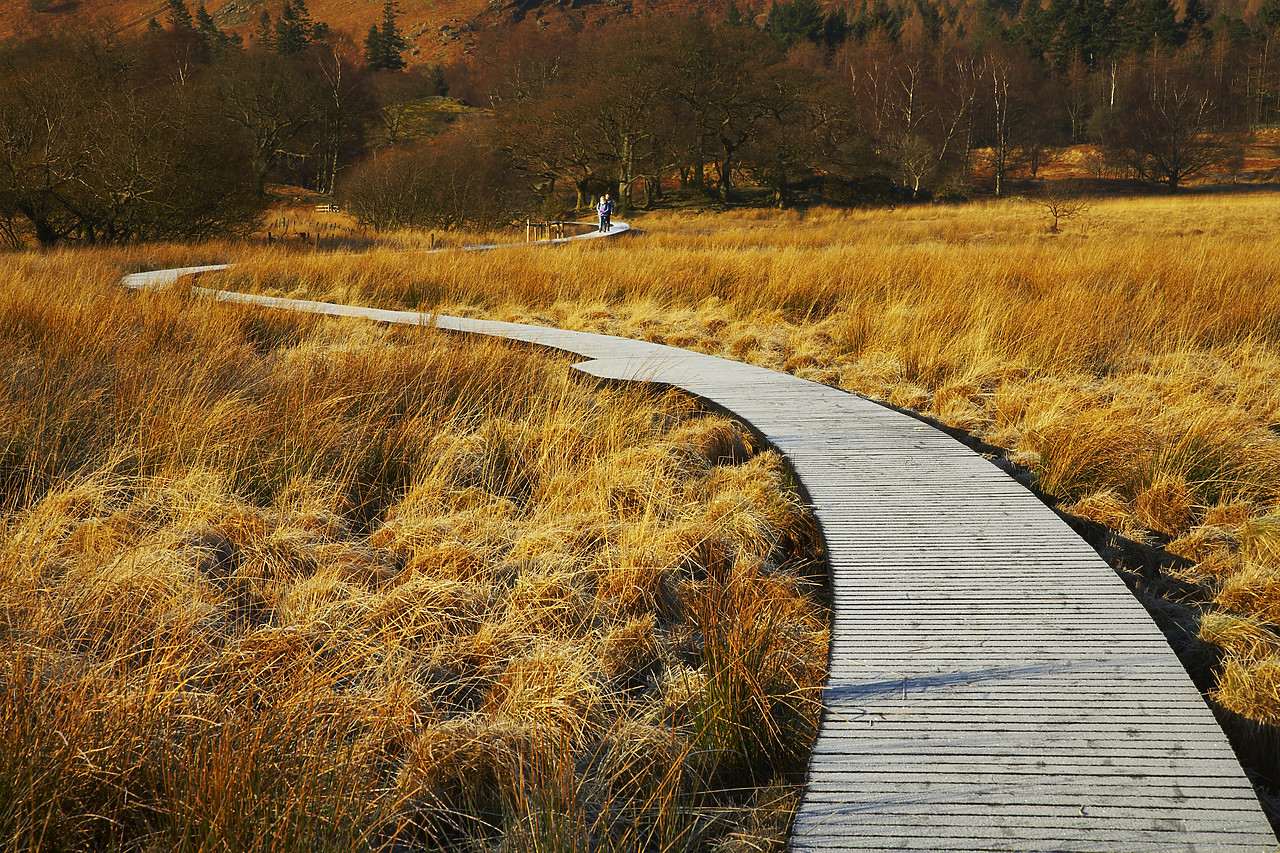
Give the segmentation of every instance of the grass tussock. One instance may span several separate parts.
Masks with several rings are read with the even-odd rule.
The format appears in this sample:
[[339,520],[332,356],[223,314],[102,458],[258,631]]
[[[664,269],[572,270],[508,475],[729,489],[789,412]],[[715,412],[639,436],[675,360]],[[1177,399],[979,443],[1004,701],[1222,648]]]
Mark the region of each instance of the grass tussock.
[[[1166,575],[1143,578],[1149,592],[1176,594],[1207,614],[1222,613],[1274,629],[1280,622],[1280,547],[1273,520],[1280,509],[1280,238],[1272,226],[1280,212],[1280,195],[1257,193],[1099,200],[1063,233],[1049,233],[1042,210],[1024,201],[863,211],[665,213],[631,218],[640,234],[619,241],[524,252],[412,257],[380,252],[358,262],[318,257],[299,264],[270,254],[250,254],[222,283],[233,288],[545,324],[653,340],[776,368],[918,411],[1002,449],[1065,509],[1167,551]],[[1254,673],[1260,686],[1271,652],[1227,639],[1207,622],[1202,638],[1224,657],[1214,696],[1252,721],[1271,721],[1280,707],[1269,688],[1247,692]],[[1280,783],[1280,760],[1270,770]]]
[[821,565],[813,523],[789,489],[782,461],[731,421],[703,414],[684,398],[590,389],[555,358],[490,342],[193,301],[176,294],[120,294],[114,284],[127,257],[113,252],[7,257],[0,311],[0,615],[0,837],[13,849],[352,850],[779,849],[816,724],[828,624],[814,578]]

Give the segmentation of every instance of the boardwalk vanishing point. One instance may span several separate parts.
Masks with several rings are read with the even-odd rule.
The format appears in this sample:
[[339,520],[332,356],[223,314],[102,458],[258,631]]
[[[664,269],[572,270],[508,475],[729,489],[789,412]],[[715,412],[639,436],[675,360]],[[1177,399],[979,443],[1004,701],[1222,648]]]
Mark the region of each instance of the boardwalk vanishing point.
[[[813,506],[828,550],[833,600],[832,642],[823,716],[790,844],[803,853],[887,850],[1133,853],[1140,851],[1273,851],[1280,848],[1252,788],[1212,713],[1151,618],[1109,566],[1054,513],[1008,475],[944,433],[857,396],[775,371],[647,342],[549,328],[196,289],[215,299],[506,338],[576,354],[585,360],[574,368],[599,379],[656,383],[678,388],[737,415],[787,457]],[[218,266],[127,276],[128,286],[151,287]]]

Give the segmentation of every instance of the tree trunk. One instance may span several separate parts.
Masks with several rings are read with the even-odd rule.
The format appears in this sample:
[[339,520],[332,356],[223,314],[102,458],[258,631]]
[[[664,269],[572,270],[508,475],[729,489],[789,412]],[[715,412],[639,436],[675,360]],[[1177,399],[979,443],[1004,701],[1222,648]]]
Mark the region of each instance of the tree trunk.
[[61,236],[50,224],[46,218],[35,210],[31,205],[19,202],[16,206],[19,211],[34,227],[36,239],[42,247],[49,247],[57,243]]
[[732,158],[734,150],[734,146],[724,145],[724,157],[718,163],[717,189],[718,194],[723,201],[728,201],[732,185]]
[[631,196],[633,180],[634,156],[633,158],[634,143],[629,135],[623,137],[621,141],[620,176],[616,204],[619,210],[628,210],[631,205]]

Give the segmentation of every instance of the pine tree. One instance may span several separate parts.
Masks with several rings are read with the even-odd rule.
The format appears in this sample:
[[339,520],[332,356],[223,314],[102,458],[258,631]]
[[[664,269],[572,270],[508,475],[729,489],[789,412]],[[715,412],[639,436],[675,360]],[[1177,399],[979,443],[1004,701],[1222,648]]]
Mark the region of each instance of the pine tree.
[[173,31],[190,31],[194,28],[191,14],[183,0],[168,0],[167,6],[168,10],[167,22]]
[[927,0],[915,0],[914,12],[919,17],[921,24],[921,33],[930,44],[937,44],[942,35],[943,25],[943,14],[936,4]]
[[304,51],[311,41],[311,22],[304,0],[297,0],[297,7],[294,0],[285,0],[280,16],[275,25],[275,51],[282,55],[293,55]]
[[823,43],[825,33],[826,17],[815,0],[793,0],[780,4],[775,1],[770,8],[764,29],[781,47],[787,48],[801,39],[806,39],[816,44]]
[[829,49],[834,49],[846,41],[850,33],[850,27],[846,10],[843,6],[826,16],[824,24],[823,41]]
[[269,10],[263,9],[260,15],[255,33],[255,40],[261,47],[271,50],[275,50],[275,29]]
[[443,96],[448,96],[449,86],[444,74],[443,68],[440,64],[436,64],[432,67],[430,79],[432,87],[436,94]]
[[148,34],[153,35],[163,32],[163,28],[154,16],[148,21],[147,28]]
[[1155,45],[1173,47],[1179,40],[1180,29],[1176,20],[1177,12],[1170,0],[1144,0],[1139,10],[1136,30],[1138,50],[1148,51]]
[[283,55],[292,55],[302,52],[314,41],[321,41],[328,37],[330,32],[327,24],[313,22],[304,0],[285,0],[280,17],[276,22],[274,38],[276,52]]
[[1186,0],[1181,27],[1180,41],[1191,40],[1205,36],[1208,30],[1207,24],[1212,16],[1202,0]]
[[900,5],[890,6],[886,0],[875,0],[869,9],[864,3],[857,18],[850,25],[851,34],[855,35],[859,41],[864,41],[877,31],[881,32],[889,42],[895,43],[899,41],[907,7]]
[[383,19],[380,35],[380,55],[378,67],[382,70],[400,70],[406,67],[406,63],[402,55],[408,48],[408,44],[397,26],[396,17],[398,10],[396,0],[384,0]]
[[211,43],[217,40],[223,34],[202,2],[196,9],[194,14],[195,28],[197,32],[206,42]]
[[233,47],[239,48],[243,42],[236,33],[229,33],[220,29],[202,2],[195,10],[194,16],[196,33],[202,38],[212,51],[221,51]]
[[1280,31],[1280,0],[1267,0],[1261,6],[1258,11],[1258,19],[1259,23],[1266,33],[1270,33]]
[[1082,37],[1081,48],[1087,61],[1095,68],[1115,55],[1118,34],[1114,25],[1113,8],[1104,0],[1082,0],[1080,7],[1080,18],[1082,25]]
[[364,43],[366,65],[373,70],[379,70],[383,50],[381,33],[377,24],[372,24]]

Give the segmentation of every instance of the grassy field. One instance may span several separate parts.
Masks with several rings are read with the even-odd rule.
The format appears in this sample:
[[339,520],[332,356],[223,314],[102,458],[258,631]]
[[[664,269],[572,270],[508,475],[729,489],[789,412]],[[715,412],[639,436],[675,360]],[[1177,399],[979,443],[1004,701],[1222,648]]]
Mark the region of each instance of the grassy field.
[[[781,460],[731,421],[702,412],[683,397],[594,389],[548,355],[431,332],[262,312],[166,294],[124,293],[115,283],[139,252],[90,251],[0,257],[0,845],[13,850],[571,850],[780,849],[817,720],[828,633],[814,523],[798,501]],[[199,260],[188,249],[145,250],[161,266]]]
[[1124,547],[1107,551],[1175,634],[1173,639],[1259,770],[1280,778],[1280,517],[1280,193],[1194,193],[1170,197],[1099,199],[1053,234],[1047,211],[1030,201],[859,211],[672,213],[628,217],[640,232],[617,243],[500,253],[418,256],[384,252],[357,259],[251,254],[220,286],[304,297],[554,325],[648,339],[766,365],[915,410],[996,447],[1064,511],[1119,533]]
[[1051,234],[1047,212],[1028,201],[883,210],[629,215],[639,233],[616,241],[474,254],[376,250],[360,256],[226,246],[10,256],[3,277],[4,522],[0,534],[4,694],[0,694],[0,832],[17,847],[215,847],[225,837],[248,849],[373,846],[386,839],[521,848],[777,848],[794,805],[825,654],[825,619],[811,575],[820,558],[781,461],[728,421],[703,414],[682,399],[591,390],[569,379],[563,362],[490,344],[204,304],[182,294],[125,296],[112,285],[122,270],[232,260],[239,266],[201,284],[284,295],[556,325],[655,340],[773,367],[912,409],[987,443],[1068,514],[1116,534],[1100,544],[1163,621],[1265,786],[1280,776],[1280,479],[1280,193],[1101,200]]

